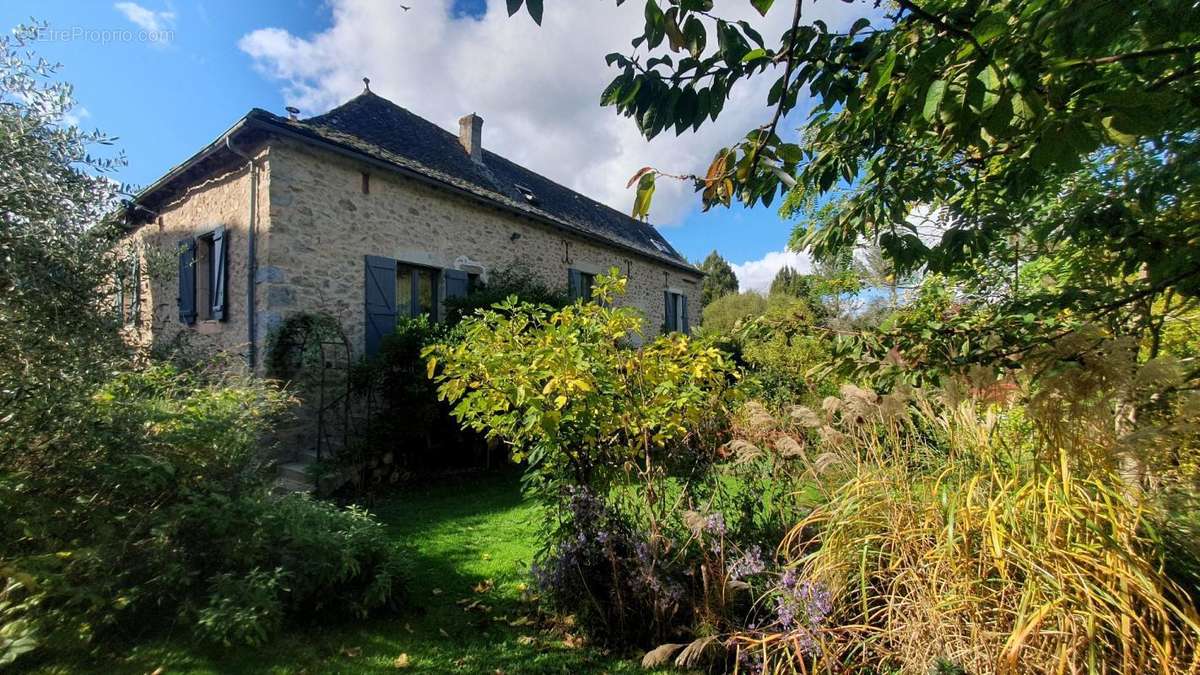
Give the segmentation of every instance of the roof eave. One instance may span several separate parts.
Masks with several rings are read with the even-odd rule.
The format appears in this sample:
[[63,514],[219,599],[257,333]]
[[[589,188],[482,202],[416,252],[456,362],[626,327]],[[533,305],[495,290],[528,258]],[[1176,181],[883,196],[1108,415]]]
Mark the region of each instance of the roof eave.
[[213,141],[184,161],[170,169],[159,178],[149,185],[145,187],[130,199],[130,203],[138,207],[144,208],[144,203],[155,193],[161,190],[203,161],[226,147],[226,140],[246,129],[253,111],[240,118],[228,129]]

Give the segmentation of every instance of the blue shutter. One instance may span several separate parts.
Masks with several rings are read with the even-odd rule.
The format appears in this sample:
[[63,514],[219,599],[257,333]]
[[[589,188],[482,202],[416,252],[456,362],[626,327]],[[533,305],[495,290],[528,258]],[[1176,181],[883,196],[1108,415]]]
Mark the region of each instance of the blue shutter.
[[461,297],[465,297],[469,291],[469,278],[467,273],[463,271],[450,269],[443,270],[443,277],[445,285],[445,297],[448,299]]
[[178,295],[177,299],[179,320],[184,324],[191,325],[195,323],[197,315],[196,308],[196,272],[195,268],[196,248],[196,242],[193,237],[179,242]]
[[141,296],[141,273],[140,254],[136,249],[133,253],[131,268],[132,286],[132,295],[130,311],[130,320],[136,327],[140,322]]
[[664,328],[666,332],[670,332],[676,330],[675,321],[675,313],[673,310],[672,294],[668,291],[664,291],[664,301],[665,315]]
[[122,326],[125,322],[124,301],[124,286],[125,282],[123,270],[119,269],[116,271],[115,280],[114,312],[118,321]]
[[211,318],[218,321],[226,320],[226,312],[228,277],[227,271],[228,251],[226,231],[224,227],[220,227],[212,233],[210,292],[211,303],[210,314]]
[[394,332],[397,320],[396,296],[397,276],[397,262],[393,259],[375,256],[365,256],[365,347],[367,356],[371,356],[377,353],[384,338]]
[[688,312],[688,300],[687,295],[679,295],[679,299],[682,305],[681,313],[682,315],[682,332],[690,335],[690,326]]
[[576,300],[583,297],[582,276],[580,270],[568,268],[568,280],[569,296],[571,300]]

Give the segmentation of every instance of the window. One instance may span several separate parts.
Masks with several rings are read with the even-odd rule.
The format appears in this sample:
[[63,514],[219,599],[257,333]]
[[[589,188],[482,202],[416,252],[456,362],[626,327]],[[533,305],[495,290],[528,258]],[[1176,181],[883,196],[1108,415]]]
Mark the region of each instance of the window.
[[568,275],[569,295],[572,300],[581,299],[589,302],[592,298],[596,275],[576,269],[568,269]]
[[212,264],[214,248],[212,234],[197,237],[195,265],[197,282],[196,287],[198,302],[198,315],[200,320],[212,320],[212,292],[214,287],[212,275],[214,268]]
[[227,276],[228,245],[225,227],[219,227],[212,231],[180,242],[179,265],[179,293],[177,298],[180,321],[189,325],[194,323],[196,319],[222,321],[226,320]]
[[449,268],[441,269],[401,262],[389,257],[366,255],[364,259],[364,339],[365,353],[369,356],[377,354],[386,337],[395,332],[398,321],[402,318],[413,318],[424,315],[438,321],[441,300],[467,296],[473,283],[478,283],[477,276],[462,270]]
[[430,268],[397,264],[396,317],[414,317],[426,315],[436,320],[436,308],[438,271]]
[[664,292],[664,304],[665,308],[664,323],[665,332],[672,332],[677,331],[690,334],[690,326],[688,312],[688,303],[687,296],[681,293],[669,290]]
[[137,251],[132,251],[125,265],[117,271],[116,290],[116,310],[120,324],[136,326],[140,320],[141,290],[141,277],[140,258]]

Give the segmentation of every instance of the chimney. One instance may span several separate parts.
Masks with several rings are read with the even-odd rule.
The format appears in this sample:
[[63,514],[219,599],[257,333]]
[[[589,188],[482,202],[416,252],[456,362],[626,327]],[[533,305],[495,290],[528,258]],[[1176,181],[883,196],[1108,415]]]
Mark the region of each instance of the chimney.
[[481,138],[483,119],[474,113],[462,117],[459,121],[460,127],[459,138],[460,142],[473,161],[482,163],[482,142]]
[[289,105],[286,109],[288,116],[290,120],[298,120],[299,110],[298,108]]

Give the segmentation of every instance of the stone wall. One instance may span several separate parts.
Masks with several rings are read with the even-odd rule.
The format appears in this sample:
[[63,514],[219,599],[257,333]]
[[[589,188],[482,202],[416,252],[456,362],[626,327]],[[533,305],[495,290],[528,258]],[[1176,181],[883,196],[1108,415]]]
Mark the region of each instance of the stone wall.
[[[485,282],[489,271],[515,267],[534,273],[546,283],[566,288],[568,267],[599,274],[615,266],[629,277],[628,294],[617,302],[641,309],[645,334],[654,335],[663,327],[665,289],[687,295],[690,322],[697,327],[701,313],[700,277],[631,252],[607,247],[570,233],[453,194],[316,149],[293,142],[275,142],[271,149],[270,203],[271,245],[269,255],[260,258],[260,277],[266,281],[266,323],[275,323],[294,311],[324,311],[338,318],[358,354],[364,346],[364,255],[376,255],[437,268],[460,268],[464,260],[483,266]],[[362,191],[362,172],[370,174],[368,194]]]
[[[162,208],[128,237],[127,244],[137,249],[142,257],[141,321],[129,327],[128,334],[135,341],[161,348],[180,347],[188,353],[211,363],[226,363],[232,366],[244,366],[248,344],[247,296],[248,234],[250,187],[249,169],[243,161],[191,187],[185,194]],[[180,240],[209,233],[218,226],[225,226],[228,248],[228,276],[226,321],[199,320],[187,326],[178,319],[178,253]],[[267,150],[264,146],[254,152],[259,165],[258,180],[257,248],[260,261],[270,255],[270,218],[269,207],[270,163]],[[265,284],[256,284],[256,302],[261,311],[267,298]],[[267,332],[260,325],[257,342],[261,345]]]

